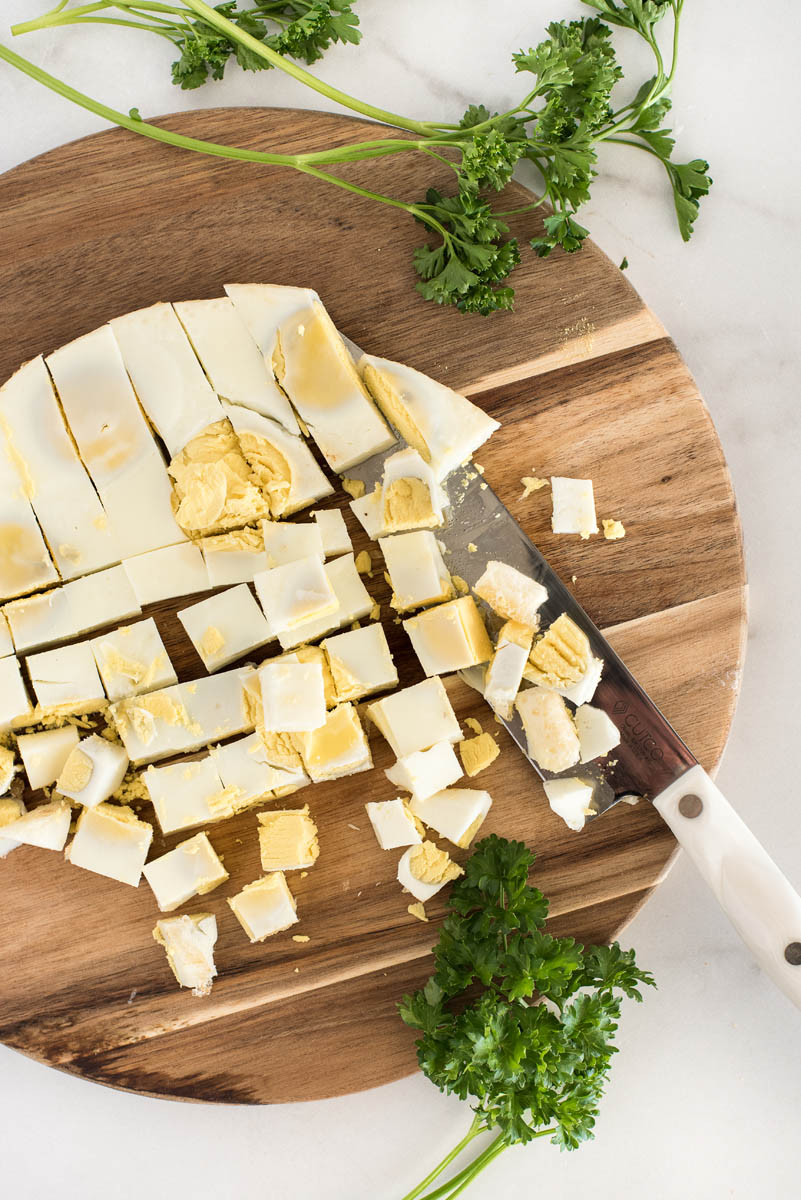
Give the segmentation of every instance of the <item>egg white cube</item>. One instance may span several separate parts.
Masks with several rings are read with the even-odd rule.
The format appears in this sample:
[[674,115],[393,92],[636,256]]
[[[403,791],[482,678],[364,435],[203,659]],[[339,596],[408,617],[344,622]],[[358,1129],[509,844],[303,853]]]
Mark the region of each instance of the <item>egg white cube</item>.
[[320,729],[325,723],[327,715],[322,668],[319,663],[291,661],[291,655],[263,663],[258,669],[263,709],[263,728],[269,732],[297,732]]
[[262,521],[263,538],[268,569],[313,556],[323,562],[325,557],[321,532],[319,527],[315,522]]
[[123,560],[123,566],[139,604],[144,605],[205,591],[212,586],[203,556],[198,546],[191,542],[181,542]]
[[23,679],[19,660],[13,656],[0,657],[0,733],[17,725],[24,724],[33,711]]
[[425,610],[402,623],[426,675],[431,676],[445,674],[487,662],[492,656],[493,650],[482,619],[473,598],[466,595]]
[[141,615],[141,609],[124,569],[121,564],[69,582],[60,587],[12,602],[5,607],[5,613],[18,651],[35,649],[84,634],[108,624]]
[[368,802],[365,807],[379,845],[384,851],[421,843],[422,836],[406,802],[401,797],[395,799],[381,802]]
[[604,757],[620,744],[620,731],[605,711],[584,703],[577,710],[574,717],[580,745],[580,762],[584,763]]
[[227,401],[253,410],[281,423],[290,433],[299,434],[299,428],[291,406],[277,384],[272,369],[268,366],[233,303],[227,296],[209,299],[180,302],[173,306],[216,393]]
[[153,617],[130,625],[126,625],[91,640],[94,657],[107,696],[111,701],[176,684],[178,680]]
[[604,665],[603,661],[595,657],[591,657],[584,675],[575,683],[565,688],[558,689],[561,695],[578,707],[592,700],[602,675]]
[[316,294],[308,289],[282,288],[271,285],[226,285],[226,291],[238,309],[267,362],[272,365],[283,390],[304,421],[330,467],[340,472],[392,445],[395,439],[375,407],[342,340]]
[[435,536],[428,530],[420,530],[379,538],[379,544],[389,573],[393,595],[391,601],[392,607],[402,612],[449,600],[455,596],[453,584]]
[[275,791],[290,788],[296,789],[305,786],[311,781],[301,768],[287,769],[274,766],[268,761],[262,740],[257,732],[219,746],[212,747],[210,751],[225,789],[235,789],[237,793],[236,807],[237,811],[270,799]]
[[337,606],[333,612],[279,634],[279,641],[283,649],[287,650],[317,638],[367,616],[372,611],[373,601],[356,568],[354,554],[347,554],[324,564],[324,572],[336,596]]
[[11,852],[19,847],[21,843],[3,836],[3,829],[26,814],[26,807],[22,800],[6,796],[0,798],[0,859],[7,857]]
[[437,743],[445,741],[454,743],[462,739],[461,730],[441,679],[434,677],[415,685],[397,691],[369,705],[366,713],[389,743],[398,760],[417,751],[429,749]]
[[140,409],[110,326],[103,326],[54,351],[45,361],[55,384],[71,432],[109,518],[111,530],[123,558],[186,540],[176,522],[171,505],[172,489],[164,461]]
[[180,610],[176,614],[208,671],[213,672],[273,640],[274,635],[269,624],[247,585],[243,583],[214,595],[187,608]]
[[6,446],[0,437],[0,573],[0,599],[9,599],[58,581],[59,574],[52,560],[34,512]]
[[370,355],[363,355],[358,364],[361,375],[385,416],[404,438],[432,466],[439,481],[465,461],[500,427],[498,422],[486,415],[480,408],[452,389],[403,364]]
[[5,436],[6,448],[19,475],[19,482],[35,513],[62,578],[67,579],[119,562],[121,555],[111,531],[106,513],[69,436],[43,358],[39,356],[24,365],[0,390],[0,429]]
[[515,705],[521,717],[526,735],[529,755],[542,769],[556,773],[570,768],[579,761],[580,746],[574,720],[563,699],[557,692],[535,686],[522,691],[518,695]]
[[[417,877],[414,873],[411,865],[414,855],[420,853],[417,847],[411,846],[400,858],[397,871],[397,878],[400,884],[418,900],[424,903],[429,900],[451,881],[447,876],[435,882],[428,882]],[[421,844],[422,849],[427,851],[432,850],[446,861],[446,867],[451,867],[451,863],[449,857],[445,852],[441,852],[430,842],[424,840]],[[464,873],[459,869],[458,874]]]
[[489,812],[492,802],[490,794],[484,790],[461,788],[446,788],[425,798],[413,795],[410,804],[411,812],[426,825],[457,846],[463,848],[468,846]]
[[188,714],[191,731],[195,738],[195,748],[217,740],[252,731],[253,723],[245,706],[240,669],[232,669],[179,685],[183,702]]
[[63,712],[91,712],[105,706],[106,699],[90,642],[79,642],[27,656],[26,663],[32,687],[39,705],[45,709],[56,709]]
[[165,835],[213,822],[229,814],[226,810],[215,809],[215,801],[225,790],[214,760],[210,755],[194,760],[185,760],[158,767],[150,765],[142,776],[160,826]]
[[[239,439],[240,447],[264,494],[270,498],[270,509],[273,516],[285,517],[332,493],[333,489],[308,447],[301,437],[288,431],[278,422],[239,405],[225,404],[225,411]],[[275,475],[276,463],[281,467],[280,476]]]
[[585,537],[598,532],[592,481],[587,479],[579,479],[563,477],[551,477],[552,505],[552,531],[557,534],[580,534]]
[[217,924],[214,914],[200,913],[191,915],[187,914],[158,921],[153,931],[153,937],[165,950],[170,968],[180,986],[190,988],[195,996],[202,997],[210,993],[212,981],[217,974],[213,954],[217,936]]
[[259,600],[272,630],[279,634],[295,630],[319,619],[335,613],[339,605],[336,594],[322,563],[318,557],[311,556],[260,572],[254,581]]
[[194,749],[203,744],[202,729],[191,721],[184,700],[186,693],[183,685],[179,684],[124,699],[111,705],[110,711],[116,728],[130,760],[138,765]]
[[397,786],[408,791],[418,798],[424,800],[430,796],[447,788],[461,778],[464,772],[450,741],[442,741],[426,750],[413,752],[398,760],[394,766],[385,770],[386,777]]
[[507,619],[535,628],[538,624],[538,610],[548,597],[547,589],[508,564],[490,560],[473,590],[497,613]]
[[206,377],[183,327],[171,305],[158,303],[147,308],[131,312],[111,320],[110,325],[138,398],[148,417],[172,456],[180,452],[193,437],[224,417],[222,406]]
[[159,909],[164,912],[173,911],[194,896],[207,894],[230,877],[214,849],[206,833],[202,832],[180,843],[172,850],[152,860],[143,869],[143,873],[154,894]]
[[573,831],[580,831],[584,826],[586,817],[592,810],[591,803],[593,795],[592,785],[578,778],[562,778],[543,781],[543,786],[551,808]]
[[342,511],[337,508],[322,510],[312,510],[310,514],[316,522],[320,532],[325,556],[332,557],[349,553],[353,548]]
[[90,734],[79,742],[70,752],[61,769],[55,782],[56,790],[62,795],[88,808],[108,800],[121,785],[129,764],[128,756],[122,746],[96,734]]
[[322,646],[327,656],[336,691],[338,701],[355,700],[372,693],[397,686],[398,676],[381,623],[373,623],[356,630],[348,631],[323,640]]
[[259,573],[267,569],[269,565],[260,528],[246,527],[242,529],[202,538],[200,544],[211,587],[219,587],[252,582]]
[[28,845],[50,850],[59,851],[63,849],[68,836],[71,820],[71,808],[66,800],[52,800],[26,812],[15,820],[3,826],[3,840],[18,845]]
[[78,730],[74,725],[69,725],[19,735],[17,740],[20,755],[30,787],[34,790],[49,786],[55,782],[69,756],[81,740]]
[[390,532],[384,528],[382,516],[382,492],[380,484],[376,484],[373,490],[349,502],[349,506],[364,530],[371,540],[378,540]]
[[306,771],[313,782],[320,782],[362,772],[372,768],[372,760],[369,745],[354,704],[343,703],[328,712],[324,724],[317,729],[294,734],[293,741],[301,756]]
[[532,643],[532,632],[530,627],[513,621],[507,621],[499,632],[495,650],[486,670],[483,685],[483,695],[492,708],[507,720],[511,717],[516,696],[520,689]]
[[242,926],[251,942],[255,943],[286,929],[298,921],[296,901],[287,884],[283,871],[273,871],[248,885],[227,901],[237,919]]
[[132,809],[126,806],[102,803],[92,808],[84,808],[78,819],[76,833],[65,853],[66,859],[74,865],[134,887],[138,886],[153,836],[153,829],[150,824],[137,818]]

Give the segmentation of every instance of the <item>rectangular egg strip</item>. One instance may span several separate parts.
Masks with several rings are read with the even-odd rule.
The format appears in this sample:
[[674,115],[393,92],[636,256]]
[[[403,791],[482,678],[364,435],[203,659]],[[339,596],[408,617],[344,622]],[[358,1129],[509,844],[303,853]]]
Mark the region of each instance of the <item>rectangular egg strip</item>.
[[58,581],[58,572],[52,560],[32,507],[25,493],[5,445],[0,445],[0,598],[9,599]]
[[68,640],[106,625],[140,615],[142,610],[121,564],[74,580],[59,587],[11,602],[3,608],[17,651],[30,650]]

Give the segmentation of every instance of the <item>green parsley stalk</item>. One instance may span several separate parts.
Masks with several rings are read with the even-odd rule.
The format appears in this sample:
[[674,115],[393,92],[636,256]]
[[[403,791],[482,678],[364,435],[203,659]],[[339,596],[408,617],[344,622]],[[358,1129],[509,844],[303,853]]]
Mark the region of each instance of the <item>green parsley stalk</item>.
[[[402,1200],[449,1200],[463,1193],[474,1179],[508,1147],[546,1137],[563,1150],[572,1150],[591,1137],[609,1073],[623,996],[641,1001],[641,986],[655,986],[651,975],[637,966],[633,951],[622,951],[618,945],[583,947],[570,938],[555,938],[544,931],[549,902],[527,879],[535,858],[524,844],[492,835],[477,844],[449,898],[449,909],[434,949],[434,972],[424,988],[403,998],[399,1006],[401,1019],[422,1034],[416,1042],[420,1069],[442,1091],[473,1101],[474,1118],[465,1136]],[[443,1184],[431,1187],[479,1136],[494,1132],[494,1139]]]
[[[528,77],[524,96],[504,113],[492,113],[483,105],[471,105],[458,123],[412,120],[356,98],[320,80],[294,60],[314,62],[333,41],[357,43],[359,35],[350,0],[258,0],[254,8],[242,9],[232,0],[211,7],[202,0],[183,0],[169,5],[158,0],[104,0],[76,5],[64,0],[47,14],[12,28],[14,34],[74,24],[111,23],[164,37],[181,50],[172,77],[182,87],[195,87],[208,78],[221,78],[229,57],[250,70],[277,68],[329,99],[400,134],[301,155],[272,154],[184,137],[143,120],[136,109],[126,116],[67,85],[0,44],[0,58],[52,90],[117,125],[184,150],[290,168],[357,195],[404,211],[424,226],[430,239],[413,253],[419,291],[429,300],[484,315],[513,308],[514,291],[507,281],[521,258],[517,240],[510,237],[506,218],[546,205],[542,233],[529,244],[543,258],[557,248],[569,253],[579,250],[589,232],[575,219],[597,174],[598,148],[606,141],[641,149],[662,163],[670,183],[681,236],[689,240],[701,200],[711,185],[706,161],[673,162],[674,141],[665,125],[677,63],[679,26],[685,0],[582,0],[601,15],[549,25],[544,41],[511,57],[516,71]],[[407,200],[358,186],[323,168],[400,153],[425,154],[452,169],[454,188],[449,195],[431,187],[422,199]],[[632,100],[615,110],[610,96],[623,73],[616,59],[610,24],[644,39],[653,54],[656,72],[642,83]],[[541,196],[520,208],[504,212],[492,195],[503,190],[520,161],[532,162],[542,180]],[[666,64],[655,32],[664,18],[672,20],[671,56]]]

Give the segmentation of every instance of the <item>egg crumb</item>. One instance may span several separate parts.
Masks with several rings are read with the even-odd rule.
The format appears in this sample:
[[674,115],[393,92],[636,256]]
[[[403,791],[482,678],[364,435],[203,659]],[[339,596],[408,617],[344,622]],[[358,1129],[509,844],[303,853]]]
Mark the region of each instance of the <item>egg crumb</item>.
[[407,912],[414,917],[423,922],[428,922],[429,920],[422,902],[415,902],[407,906]]
[[467,548],[469,553],[477,553],[477,547],[474,542],[469,542]]
[[623,538],[626,534],[625,527],[621,521],[614,519],[602,519],[603,534],[606,540],[618,540]]
[[354,499],[358,499],[365,495],[365,483],[361,480],[345,477],[341,480],[343,489]]
[[460,595],[466,595],[470,590],[469,585],[461,576],[453,574],[451,578],[454,586]]
[[292,940],[297,943],[309,943],[310,939],[309,935],[292,935]]
[[371,621],[378,621],[380,618],[381,609],[380,604],[374,603],[372,607],[369,615]]
[[490,733],[483,733],[476,737],[459,742],[459,751],[465,772],[469,777],[473,777],[489,766],[498,757],[500,750]]
[[483,733],[483,728],[479,720],[473,717],[466,717],[464,723],[465,725],[476,734],[479,735]]
[[548,480],[535,476],[522,477],[520,482],[524,486],[524,490],[520,497],[521,501],[525,499],[534,492],[539,490],[544,487],[548,486]]
[[361,575],[366,574],[372,576],[372,561],[371,556],[368,550],[363,550],[355,557],[355,565],[357,572]]

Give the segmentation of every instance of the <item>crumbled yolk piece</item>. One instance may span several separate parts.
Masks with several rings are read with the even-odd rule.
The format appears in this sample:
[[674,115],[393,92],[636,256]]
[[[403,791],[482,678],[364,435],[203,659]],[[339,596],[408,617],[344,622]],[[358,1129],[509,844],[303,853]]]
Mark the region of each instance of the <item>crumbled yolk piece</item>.
[[548,486],[548,480],[535,476],[525,476],[521,480],[524,490],[520,497],[521,501],[525,499],[534,492],[544,487]]
[[465,595],[469,593],[470,589],[468,583],[460,576],[455,574],[450,577],[456,590],[459,595]]
[[462,867],[450,859],[446,851],[439,849],[433,842],[425,841],[413,847],[409,859],[409,868],[413,876],[421,882],[431,884],[444,884],[457,878],[464,873]]
[[5,747],[0,746],[0,795],[6,792],[10,786],[15,772],[15,760],[13,751]]
[[294,811],[289,810],[263,813],[258,814],[261,863],[264,871],[291,869],[299,865],[311,865],[319,855],[319,847],[316,824],[310,816],[308,806]]
[[360,499],[365,493],[365,485],[363,481],[358,479],[343,477],[341,482],[343,489],[354,499]]
[[626,531],[623,523],[615,519],[603,519],[602,523],[604,538],[607,540],[617,540],[625,537]]
[[394,531],[416,528],[423,524],[436,522],[437,518],[432,502],[431,493],[425,481],[416,477],[407,477],[394,480],[383,492],[383,523],[386,530]]
[[475,734],[479,735],[483,732],[483,728],[479,720],[473,717],[467,717],[464,722],[467,727],[472,730]]
[[423,903],[418,901],[407,906],[407,912],[414,917],[423,922],[428,922],[429,919],[426,913]]
[[490,765],[499,756],[500,750],[490,733],[483,733],[474,738],[467,739],[459,743],[459,750],[465,772],[468,776],[473,777]]
[[358,573],[362,575],[372,575],[372,560],[368,550],[363,550],[355,557],[355,566]]

